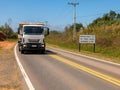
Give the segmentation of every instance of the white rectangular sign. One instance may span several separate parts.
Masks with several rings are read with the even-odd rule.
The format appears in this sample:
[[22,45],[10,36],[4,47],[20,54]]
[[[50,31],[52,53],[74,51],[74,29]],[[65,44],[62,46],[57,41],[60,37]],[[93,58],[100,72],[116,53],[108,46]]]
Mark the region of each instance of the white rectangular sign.
[[95,44],[95,35],[80,35],[79,39],[79,43],[86,43]]

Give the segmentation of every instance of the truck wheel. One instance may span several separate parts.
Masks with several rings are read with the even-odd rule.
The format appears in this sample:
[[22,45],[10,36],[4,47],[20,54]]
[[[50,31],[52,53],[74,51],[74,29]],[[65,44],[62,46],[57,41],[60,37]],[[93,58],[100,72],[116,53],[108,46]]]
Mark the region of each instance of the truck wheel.
[[19,53],[21,51],[19,46]]
[[22,46],[19,46],[19,51],[23,50],[22,49]]
[[46,49],[42,50],[42,54],[45,54],[45,50]]
[[21,50],[21,54],[24,54],[24,50]]

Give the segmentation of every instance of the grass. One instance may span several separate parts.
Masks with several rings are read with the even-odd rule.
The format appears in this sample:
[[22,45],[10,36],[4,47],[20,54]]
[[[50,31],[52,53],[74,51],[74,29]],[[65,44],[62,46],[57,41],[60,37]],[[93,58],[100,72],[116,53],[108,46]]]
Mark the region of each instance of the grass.
[[17,66],[16,60],[15,59],[13,50],[14,46],[16,43],[16,41],[10,40],[6,41],[0,42],[0,90],[20,90],[20,81],[19,70]]
[[86,54],[90,56],[94,56],[95,57],[100,58],[114,62],[119,63],[120,63],[120,27],[119,23],[118,25],[116,24],[112,24],[114,25],[103,26],[99,26],[89,27],[85,28],[79,32],[77,32],[77,36],[76,41],[73,42],[72,39],[72,31],[70,31],[70,30],[66,32],[66,31],[63,32],[58,34],[57,32],[57,34],[53,34],[53,33],[48,36],[46,42],[47,40],[47,43],[51,45],[55,45],[59,47],[60,48],[66,49],[74,51],[78,51],[78,47],[79,35],[86,34],[92,34],[96,35],[96,51],[97,52],[93,53],[93,45],[89,44],[82,44],[81,47],[81,52],[82,54]]

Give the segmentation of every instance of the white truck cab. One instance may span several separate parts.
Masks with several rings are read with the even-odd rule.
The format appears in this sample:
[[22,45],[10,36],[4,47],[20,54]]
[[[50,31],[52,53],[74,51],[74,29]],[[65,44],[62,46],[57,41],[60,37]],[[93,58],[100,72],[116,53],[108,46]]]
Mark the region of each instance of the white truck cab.
[[49,28],[43,26],[45,25],[42,23],[21,23],[19,24],[18,33],[18,39],[19,39],[18,43],[19,51],[22,53],[26,52],[24,51],[32,50],[30,51],[34,50],[41,51],[43,54],[45,52],[45,48],[46,46],[45,42],[45,38],[49,33]]

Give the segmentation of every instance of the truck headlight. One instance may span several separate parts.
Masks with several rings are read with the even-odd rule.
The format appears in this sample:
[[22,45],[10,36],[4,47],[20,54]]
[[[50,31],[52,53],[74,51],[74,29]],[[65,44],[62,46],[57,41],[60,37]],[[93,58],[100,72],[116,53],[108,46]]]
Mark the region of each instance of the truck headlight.
[[23,47],[27,47],[28,46],[24,44]]
[[42,44],[41,47],[44,47],[46,45]]

